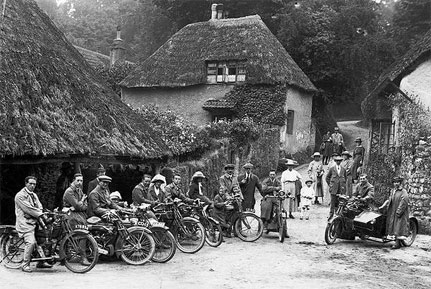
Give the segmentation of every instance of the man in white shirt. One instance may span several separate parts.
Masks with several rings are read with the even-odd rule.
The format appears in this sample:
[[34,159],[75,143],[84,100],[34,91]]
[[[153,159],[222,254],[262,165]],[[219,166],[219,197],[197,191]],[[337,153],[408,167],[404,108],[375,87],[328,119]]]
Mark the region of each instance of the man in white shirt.
[[292,160],[288,159],[287,166],[288,167],[282,174],[281,178],[282,190],[290,197],[285,200],[285,208],[289,213],[289,218],[294,219],[292,212],[297,211],[297,202],[295,202],[295,197],[296,181],[301,180],[302,176],[295,170],[293,168],[297,163]]

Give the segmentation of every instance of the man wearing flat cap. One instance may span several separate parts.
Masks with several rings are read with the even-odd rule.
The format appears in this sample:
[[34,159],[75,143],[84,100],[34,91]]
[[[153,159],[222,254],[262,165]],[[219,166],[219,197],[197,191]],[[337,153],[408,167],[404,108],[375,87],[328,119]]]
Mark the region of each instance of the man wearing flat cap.
[[241,190],[239,186],[238,180],[236,176],[234,176],[234,170],[235,166],[232,164],[228,164],[224,166],[225,173],[219,179],[220,191],[223,191],[223,193],[229,195],[227,196],[232,196],[236,194],[240,194],[241,195],[241,199],[243,199],[243,196]]
[[394,236],[396,241],[392,248],[393,249],[399,249],[402,244],[401,242],[407,238],[409,234],[409,199],[407,191],[402,186],[404,178],[400,176],[396,176],[398,177],[393,178],[393,182],[394,188],[391,192],[389,197],[379,209],[387,208],[387,212],[386,231],[389,236]]
[[243,194],[244,200],[242,203],[243,210],[254,211],[255,201],[255,192],[256,188],[262,194],[262,186],[259,179],[256,175],[252,173],[253,166],[254,165],[248,162],[243,166],[244,170],[244,174],[238,175],[238,180],[242,194]]
[[344,195],[346,191],[346,183],[347,173],[345,169],[341,165],[343,158],[340,156],[335,156],[333,159],[335,164],[329,168],[328,173],[326,177],[326,181],[329,187],[329,191],[331,199],[330,208],[330,214],[328,219],[332,218],[333,215],[338,204],[338,195],[342,194]]
[[110,209],[116,209],[120,211],[121,207],[114,203],[110,198],[109,184],[113,180],[109,176],[103,175],[98,177],[99,184],[96,187],[88,196],[88,217],[97,216],[103,218],[104,215],[109,212]]

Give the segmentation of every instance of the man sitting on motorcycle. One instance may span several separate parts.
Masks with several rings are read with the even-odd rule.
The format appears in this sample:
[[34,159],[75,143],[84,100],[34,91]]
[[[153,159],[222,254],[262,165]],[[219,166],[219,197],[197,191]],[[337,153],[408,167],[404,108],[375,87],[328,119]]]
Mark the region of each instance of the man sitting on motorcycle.
[[281,190],[281,183],[276,177],[276,173],[275,169],[271,169],[269,173],[269,177],[264,180],[262,184],[262,194],[263,198],[261,202],[261,218],[263,222],[265,228],[266,228],[271,218],[273,207],[278,205],[278,200],[274,198],[266,198],[266,196],[274,196],[277,192]]
[[185,203],[191,203],[194,201],[193,200],[189,198],[184,194],[182,189],[181,186],[181,177],[179,173],[174,173],[173,178],[173,182],[165,187],[166,197],[167,201],[173,201],[176,199],[178,199]]
[[367,178],[367,174],[361,174],[359,178],[359,184],[356,188],[354,194],[353,192],[353,196],[359,198],[359,200],[363,202],[369,207],[373,209],[376,207],[374,200],[374,186],[369,183]]
[[109,176],[103,175],[98,177],[99,183],[94,190],[89,193],[88,198],[88,217],[96,216],[105,219],[109,216],[110,210],[111,209],[121,210],[121,207],[119,206],[110,199],[109,184],[112,180]]

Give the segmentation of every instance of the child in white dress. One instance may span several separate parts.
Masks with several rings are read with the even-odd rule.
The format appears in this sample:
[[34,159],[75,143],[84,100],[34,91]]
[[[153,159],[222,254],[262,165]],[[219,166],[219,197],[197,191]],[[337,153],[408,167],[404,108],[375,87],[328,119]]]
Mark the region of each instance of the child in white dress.
[[314,180],[308,179],[304,182],[306,186],[302,187],[300,194],[301,196],[301,207],[300,220],[301,220],[305,217],[306,220],[308,220],[310,215],[310,208],[313,200],[315,196],[315,192],[312,186]]

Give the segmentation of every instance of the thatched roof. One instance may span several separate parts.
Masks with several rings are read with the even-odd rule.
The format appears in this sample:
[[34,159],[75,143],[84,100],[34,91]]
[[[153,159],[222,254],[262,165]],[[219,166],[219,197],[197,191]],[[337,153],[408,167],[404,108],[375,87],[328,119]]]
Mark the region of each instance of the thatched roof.
[[235,104],[225,99],[209,99],[203,104],[202,108],[208,110],[221,109],[234,110],[235,108]]
[[76,49],[72,46],[44,12],[40,10],[33,0],[15,0],[6,2],[4,17],[0,19],[0,156],[50,156],[62,154],[101,154],[122,155],[143,158],[158,158],[169,154],[168,148],[144,122],[141,117],[120,100],[118,96],[100,79]]
[[364,115],[368,118],[372,117],[375,113],[372,108],[376,105],[373,104],[377,101],[378,96],[384,92],[389,93],[393,91],[395,86],[399,86],[403,77],[409,74],[420,64],[431,55],[431,28],[419,42],[412,46],[412,47],[409,51],[396,61],[384,72],[380,75],[372,91],[367,96],[362,103],[362,110]]
[[106,55],[75,45],[74,46],[80,53],[84,58],[90,65],[90,66],[94,68],[99,66],[108,67],[110,66],[110,56]]
[[316,89],[312,83],[266,26],[258,15],[239,18],[213,20],[190,24],[183,28],[175,34],[162,46],[142,63],[119,84],[125,87],[180,87],[206,83],[206,61],[242,60],[246,62],[246,84],[272,84],[285,83],[306,91],[315,91]]

